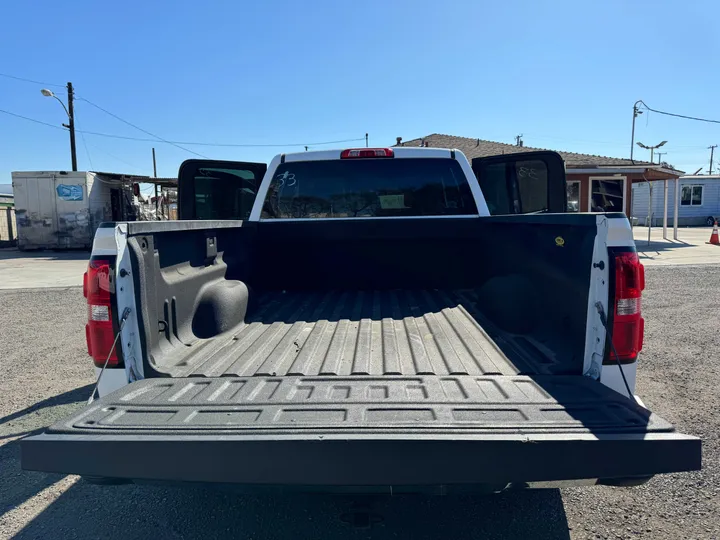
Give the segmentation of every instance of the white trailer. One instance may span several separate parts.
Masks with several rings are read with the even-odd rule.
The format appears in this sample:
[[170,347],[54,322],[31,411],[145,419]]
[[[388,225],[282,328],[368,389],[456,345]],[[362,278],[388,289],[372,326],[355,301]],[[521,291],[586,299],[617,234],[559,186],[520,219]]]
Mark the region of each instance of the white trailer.
[[132,204],[132,191],[123,187],[122,181],[94,172],[37,171],[33,172],[11,172],[16,212],[18,247],[23,250],[36,249],[54,249],[91,248],[96,228],[103,222],[129,218],[122,209]]

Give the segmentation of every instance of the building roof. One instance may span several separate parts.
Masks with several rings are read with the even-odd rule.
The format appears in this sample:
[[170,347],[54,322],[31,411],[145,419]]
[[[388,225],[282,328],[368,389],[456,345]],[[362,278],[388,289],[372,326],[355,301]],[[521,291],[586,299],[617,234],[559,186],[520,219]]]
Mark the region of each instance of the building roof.
[[[425,137],[402,142],[402,146],[420,146],[424,142],[426,146],[433,147],[458,149],[464,153],[468,159],[498,155],[543,150],[547,150],[525,146],[520,146],[479,139],[439,134],[432,134]],[[639,160],[632,161],[628,159],[570,152],[558,151],[564,160],[568,168],[600,167],[615,166],[652,166],[653,164]]]
[[720,180],[720,175],[718,174],[714,174],[712,175],[685,175],[680,177],[681,180]]
[[163,177],[152,177],[141,175],[132,174],[114,173],[98,171],[90,171],[104,177],[123,182],[133,182],[154,184],[165,187],[175,187],[179,184],[177,178]]

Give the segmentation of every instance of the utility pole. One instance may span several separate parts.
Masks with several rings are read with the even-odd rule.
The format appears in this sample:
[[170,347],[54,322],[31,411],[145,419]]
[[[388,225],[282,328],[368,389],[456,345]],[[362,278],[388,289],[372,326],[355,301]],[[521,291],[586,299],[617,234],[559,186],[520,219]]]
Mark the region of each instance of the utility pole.
[[67,82],[68,103],[67,107],[61,99],[50,90],[46,88],[41,89],[41,94],[46,97],[51,97],[55,99],[60,103],[68,118],[68,124],[62,123],[62,126],[68,129],[70,134],[71,153],[72,171],[77,171],[77,161],[75,135],[74,110],[74,95],[72,83]]
[[369,145],[369,135],[367,132],[365,135],[366,149]]
[[710,157],[710,161],[709,174],[712,175],[713,166],[714,154],[714,149],[719,145],[710,145],[712,146],[708,147],[711,151]]
[[639,109],[638,104],[643,103],[642,100],[637,100],[633,106],[632,132],[631,137],[631,147],[630,160],[634,163],[633,157],[634,153],[634,147],[635,125],[635,119],[643,112]]
[[[153,146],[152,150],[153,168],[153,172],[154,178],[157,178],[156,161],[155,149]],[[159,184],[155,183],[154,188],[155,198],[155,202],[156,216],[157,218],[158,204],[159,206],[158,197],[158,185]]]
[[662,156],[667,154],[667,152],[659,152],[657,153],[658,157],[658,164],[661,164],[662,162]]
[[521,147],[523,146],[523,142],[522,140],[523,134],[520,134],[515,137],[516,141],[516,146]]
[[77,165],[76,146],[75,135],[74,112],[74,94],[72,82],[67,82],[68,104],[68,127],[70,134],[71,155],[72,163],[72,170],[77,172]]

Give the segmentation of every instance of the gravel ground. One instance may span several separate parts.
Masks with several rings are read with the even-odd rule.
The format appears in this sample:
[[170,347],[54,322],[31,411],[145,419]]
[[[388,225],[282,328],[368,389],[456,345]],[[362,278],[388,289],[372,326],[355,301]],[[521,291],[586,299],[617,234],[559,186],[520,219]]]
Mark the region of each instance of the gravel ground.
[[644,308],[646,323],[645,349],[639,374],[638,392],[649,407],[684,431],[704,439],[704,468],[702,472],[661,476],[638,488],[601,487],[521,492],[490,496],[456,497],[401,497],[376,499],[372,510],[384,520],[369,530],[351,531],[340,517],[352,507],[349,498],[334,496],[249,497],[213,490],[135,486],[101,487],[88,484],[76,477],[25,472],[19,469],[18,437],[42,428],[79,407],[91,392],[92,370],[83,347],[84,301],[79,288],[14,291],[0,291],[0,370],[0,528],[0,538],[207,538],[234,536],[245,538],[334,538],[352,533],[361,538],[720,538],[718,418],[720,375],[714,362],[720,343],[715,313],[720,302],[720,268],[706,267],[648,268]]

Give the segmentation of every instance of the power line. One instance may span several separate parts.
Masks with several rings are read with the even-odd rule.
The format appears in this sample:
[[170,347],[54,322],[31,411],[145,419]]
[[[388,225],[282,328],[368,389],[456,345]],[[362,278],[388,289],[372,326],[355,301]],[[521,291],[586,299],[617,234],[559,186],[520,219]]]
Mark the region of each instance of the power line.
[[[213,143],[189,141],[181,141],[159,140],[156,138],[149,138],[126,136],[86,130],[76,130],[76,132],[103,137],[143,142],[165,142],[169,144],[195,145],[199,146],[216,147],[292,147],[315,146],[365,141],[365,138],[358,138],[306,143],[282,143],[260,144],[226,143]],[[4,113],[16,117],[57,129],[65,130],[65,128],[4,110],[0,109],[0,113]]]
[[32,80],[7,74],[1,73],[0,72],[0,76],[19,81],[31,83],[40,85],[58,87],[65,88],[65,85],[44,82]]
[[19,118],[32,122],[65,131],[66,129],[60,126],[59,126],[38,120],[21,115],[8,111],[0,109],[0,113],[2,113]]
[[156,138],[158,140],[174,146],[191,154],[207,159],[207,157],[192,150],[183,147],[176,143],[166,140],[118,116],[88,100],[85,98],[78,98],[79,100],[84,101],[92,106],[114,118],[146,134]]
[[356,142],[365,141],[365,137],[362,138],[358,138],[339,140],[303,143],[279,143],[267,144],[246,144],[222,143],[187,142],[189,141],[180,142],[180,144],[215,147],[294,147],[315,146],[344,143],[349,142]]
[[86,141],[83,133],[81,132],[80,134],[86,153],[91,169],[94,169],[94,167]]
[[[179,141],[172,141],[164,139],[148,131],[143,129],[95,104],[84,98],[78,98],[78,100],[84,101],[118,120],[155,138],[155,140],[144,140],[155,142],[158,140],[172,145],[201,157],[207,157],[178,145],[191,145],[213,147],[266,147],[301,146],[308,146],[328,144],[334,144],[346,142],[353,142],[364,141],[364,138],[350,139],[333,141],[306,143],[278,144],[250,144],[212,143]],[[106,134],[92,133],[97,135],[108,136]]]
[[165,142],[157,139],[117,135],[85,130],[75,130],[78,132],[85,133],[85,134],[117,139],[134,141],[143,142]]
[[94,167],[88,148],[84,135],[80,132],[81,137],[90,165],[91,169],[94,169]]
[[641,100],[639,102],[649,111],[664,115],[686,119],[705,122],[709,123],[713,123],[720,124],[720,120],[715,120],[696,117],[672,113],[651,108]]
[[[364,138],[359,138],[329,141],[306,143],[283,143],[261,144],[222,143],[213,143],[190,141],[164,141],[156,139],[118,135],[84,130],[83,129],[82,133],[110,138],[146,142],[166,142],[172,144],[176,144],[211,147],[292,147],[315,146],[344,143],[349,142],[357,142],[364,141]],[[81,132],[79,129],[75,131]]]
[[137,171],[142,171],[143,174],[145,174],[144,168],[137,166],[137,165],[115,155],[103,149],[96,145],[91,144],[89,145],[102,153],[107,155],[112,158],[129,166]]

